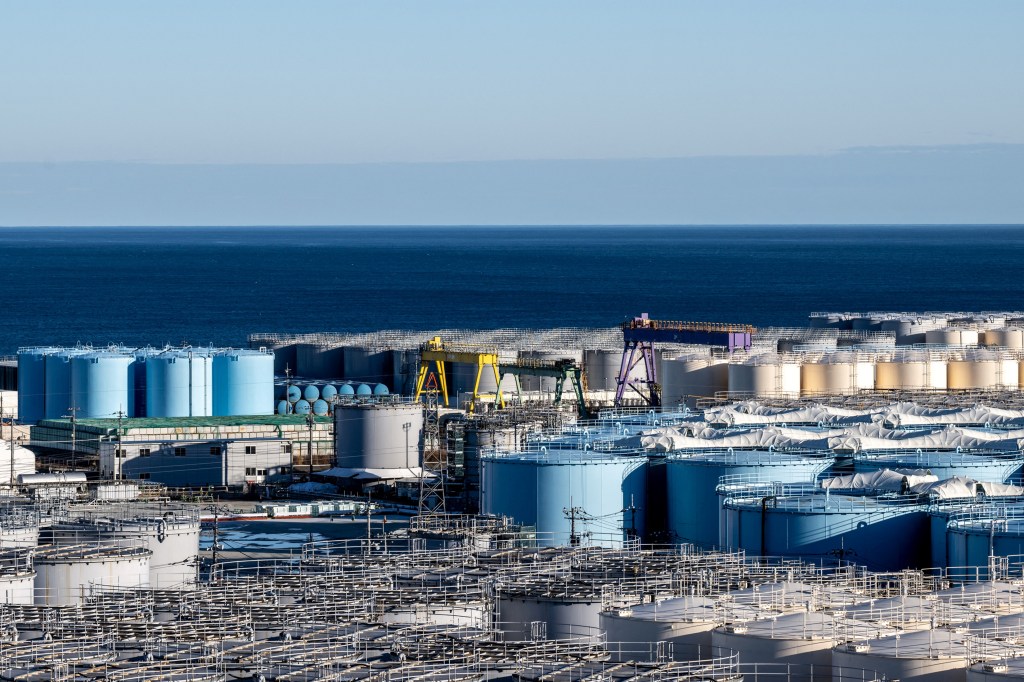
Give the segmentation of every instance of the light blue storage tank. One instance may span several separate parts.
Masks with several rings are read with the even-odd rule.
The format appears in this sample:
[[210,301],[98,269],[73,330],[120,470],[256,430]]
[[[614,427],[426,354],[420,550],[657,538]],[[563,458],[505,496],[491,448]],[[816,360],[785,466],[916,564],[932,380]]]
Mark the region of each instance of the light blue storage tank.
[[389,390],[386,384],[381,383],[376,385],[373,389],[373,394],[376,396],[389,395]]
[[692,543],[706,547],[717,546],[720,542],[719,530],[720,500],[716,490],[722,478],[771,481],[791,483],[812,483],[818,474],[829,468],[835,462],[832,457],[780,453],[768,450],[734,451],[711,451],[669,455],[666,461],[667,506],[668,510],[668,530],[677,541]]
[[309,402],[303,399],[301,399],[295,403],[293,407],[294,414],[300,414],[304,415],[310,413],[311,409]]
[[114,351],[98,351],[74,356],[71,361],[73,401],[78,410],[77,417],[82,418],[113,418],[119,415],[130,416],[134,410],[134,377],[129,369],[136,358],[131,354]]
[[273,414],[274,404],[274,357],[272,353],[258,350],[231,350],[218,351],[213,358],[213,415],[220,416],[268,415]]
[[355,395],[355,390],[352,384],[348,383],[338,385],[338,397],[341,398],[346,397],[350,397]]
[[302,398],[302,391],[300,387],[293,385],[287,387],[285,395],[288,402],[293,404]]
[[1024,456],[1020,452],[972,451],[917,451],[911,451],[858,453],[854,455],[854,471],[873,471],[881,469],[927,469],[941,480],[961,476],[979,481],[1004,482],[1019,478],[1021,468],[1024,464]]
[[539,544],[558,545],[569,543],[572,523],[568,510],[576,508],[576,532],[582,543],[609,546],[619,545],[635,530],[640,535],[644,534],[643,513],[646,504],[645,487],[647,460],[644,454],[618,455],[579,450],[540,451],[509,454],[491,454],[482,457],[481,509],[485,513],[509,516],[522,524],[536,526]]
[[72,405],[72,376],[71,359],[76,356],[91,352],[85,349],[63,349],[45,357],[45,419],[59,419],[69,416]]
[[307,385],[303,391],[303,398],[309,402],[312,403],[319,399],[320,395],[320,390],[318,386],[314,385]]
[[212,358],[207,350],[199,349],[186,350],[175,349],[161,352],[148,358],[146,362],[146,375],[147,415],[151,417],[175,417],[208,416],[212,415]]
[[794,486],[787,490],[778,485],[776,493],[766,489],[748,497],[730,497],[725,500],[723,537],[728,538],[727,548],[733,550],[742,549],[752,556],[776,556],[797,558],[813,562],[834,562],[841,559],[863,565],[872,570],[888,571],[928,567],[931,561],[928,507],[904,496],[893,499],[854,495],[840,495],[807,491],[798,494]]
[[61,349],[54,347],[20,348],[17,355],[18,361],[18,420],[26,423],[39,421],[45,417],[46,365],[46,356],[57,352]]
[[291,404],[286,400],[280,400],[277,404],[277,414],[282,415],[291,414]]
[[321,399],[318,399],[312,403],[312,410],[315,415],[324,415],[328,414],[329,408],[329,404],[325,401]]
[[337,399],[338,393],[338,389],[333,385],[329,384],[324,386],[321,390],[321,398],[329,403],[333,402]]
[[359,384],[355,391],[355,395],[360,396],[369,396],[373,395],[373,389],[370,385],[364,384]]

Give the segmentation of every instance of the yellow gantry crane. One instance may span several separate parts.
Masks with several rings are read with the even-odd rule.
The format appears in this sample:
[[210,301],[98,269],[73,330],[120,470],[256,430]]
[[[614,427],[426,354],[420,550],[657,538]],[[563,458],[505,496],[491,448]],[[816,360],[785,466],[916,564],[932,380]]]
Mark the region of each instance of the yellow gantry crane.
[[445,406],[448,406],[448,392],[444,369],[444,362],[463,363],[477,366],[472,398],[468,411],[473,412],[477,401],[480,382],[485,366],[491,366],[497,387],[496,400],[497,406],[503,409],[505,405],[500,386],[499,362],[497,350],[467,345],[447,344],[439,337],[435,337],[420,346],[421,364],[417,381],[415,399],[419,400],[424,390],[432,363],[436,369],[436,376]]

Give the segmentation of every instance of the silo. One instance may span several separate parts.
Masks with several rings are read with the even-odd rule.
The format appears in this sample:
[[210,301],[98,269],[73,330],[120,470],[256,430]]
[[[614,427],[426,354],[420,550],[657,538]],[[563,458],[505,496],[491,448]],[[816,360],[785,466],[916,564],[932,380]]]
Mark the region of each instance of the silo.
[[518,522],[536,527],[539,544],[560,545],[569,541],[573,526],[579,538],[588,536],[588,544],[617,546],[634,530],[642,536],[647,457],[643,454],[615,455],[587,450],[548,450],[542,449],[505,454],[486,454],[482,456],[481,508],[483,513],[510,516]]
[[[296,357],[295,362],[291,367],[293,375],[310,378],[335,378],[344,376],[344,350],[341,346],[333,345],[325,342],[320,344],[310,343],[301,343],[296,346]],[[277,373],[284,373],[278,369]]]
[[217,416],[235,416],[268,415],[273,413],[274,399],[274,378],[273,369],[274,357],[272,353],[261,351],[228,349],[215,353],[212,360],[212,384],[213,388],[212,415]]
[[783,556],[815,561],[825,558],[845,559],[864,565],[873,570],[899,570],[927,565],[929,558],[927,505],[910,504],[907,500],[854,495],[839,495],[809,491],[802,493],[790,489],[779,493],[767,489],[748,495],[738,495],[725,498],[722,531],[729,549],[742,549],[750,555]]
[[800,393],[800,365],[795,362],[785,362],[777,355],[768,354],[754,356],[741,363],[731,363],[728,368],[730,392],[744,395],[798,397]]
[[806,362],[801,365],[801,395],[840,395],[874,389],[875,380],[875,364],[868,359],[854,354],[842,353],[825,355],[816,362]]
[[668,530],[680,541],[708,547],[719,545],[719,497],[716,490],[722,477],[769,481],[813,483],[817,475],[827,469],[834,461],[832,457],[818,457],[779,453],[767,450],[739,450],[735,451],[714,451],[669,455],[665,461],[667,482]]
[[889,359],[879,361],[875,367],[875,389],[880,390],[917,390],[926,389],[945,390],[947,373],[946,361],[929,357],[926,353],[896,353]]
[[130,366],[136,361],[132,354],[110,351],[99,351],[74,356],[71,363],[72,375],[72,401],[79,411],[76,415],[80,418],[112,418],[121,414],[128,416],[134,414],[134,401],[135,393],[134,376],[130,371]]
[[397,469],[418,467],[420,463],[420,448],[423,426],[423,407],[417,404],[378,405],[374,404],[337,404],[334,411],[336,465],[344,468]]
[[45,356],[45,419],[61,419],[69,416],[72,405],[72,373],[71,358],[93,351],[85,349],[63,349]]
[[213,399],[212,358],[207,350],[170,349],[151,356],[146,361],[147,413],[149,417],[174,417],[211,416]]
[[46,364],[46,356],[60,351],[60,348],[50,347],[19,349],[17,356],[18,360],[18,420],[25,423],[36,422],[45,418]]
[[[520,351],[519,356],[520,360],[543,362],[547,363],[562,360],[573,360],[578,366],[582,366],[583,360],[583,352],[579,350],[544,351],[535,350],[531,351]],[[523,391],[539,391],[554,392],[556,384],[556,379],[552,377],[541,377],[525,375],[520,378],[521,387]]]
[[984,331],[981,336],[980,343],[986,346],[1000,347],[1014,349],[1020,349],[1024,348],[1024,329],[1015,327],[1003,327],[1005,328],[993,329]]
[[729,391],[729,366],[727,358],[718,358],[709,356],[685,357],[663,360],[659,377],[662,385],[662,405],[672,405],[685,404],[689,407],[695,407],[697,397],[714,397],[716,393]]
[[389,351],[363,346],[347,346],[343,348],[344,366],[344,378],[353,381],[368,383],[379,383],[393,380],[393,361]]
[[[34,587],[36,574],[33,568],[32,559],[32,549],[0,549],[0,612],[3,604],[22,605],[30,605],[34,603]],[[4,641],[0,634],[0,642]]]
[[74,545],[56,545],[38,549],[34,558],[36,572],[35,591],[35,604],[50,606],[77,606],[83,603],[84,588],[90,585],[104,585],[125,588],[148,587],[152,552],[142,543],[88,542]]

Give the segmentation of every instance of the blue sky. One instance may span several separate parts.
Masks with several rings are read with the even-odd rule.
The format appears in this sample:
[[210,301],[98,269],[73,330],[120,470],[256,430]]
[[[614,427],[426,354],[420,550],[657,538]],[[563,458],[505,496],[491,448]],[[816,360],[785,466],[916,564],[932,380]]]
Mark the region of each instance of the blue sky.
[[[64,185],[20,185],[21,171],[40,163],[102,162],[148,164],[417,164],[429,178],[436,163],[559,160],[843,156],[851,148],[979,145],[975,151],[1024,143],[1024,3],[1015,0],[968,3],[939,0],[831,2],[607,2],[588,0],[559,2],[385,1],[140,3],[97,0],[86,2],[5,2],[0,27],[0,224],[33,224],[76,217]],[[119,219],[159,225],[173,218],[140,209]],[[224,205],[211,195],[195,211],[225,216]],[[666,192],[664,218],[673,223],[693,218],[669,206]],[[1000,215],[1016,216],[1020,201],[1007,196]],[[592,174],[581,176],[598,193],[609,190]],[[47,201],[63,201],[67,212],[44,211]],[[485,216],[476,222],[505,222],[510,214]],[[552,216],[573,216],[573,206],[559,206]],[[981,175],[956,180],[957,184],[984,182]],[[38,205],[25,204],[26,191],[34,193]],[[765,206],[765,222],[773,222],[772,206]],[[937,182],[933,195],[950,189]],[[682,177],[664,176],[666,186]]]

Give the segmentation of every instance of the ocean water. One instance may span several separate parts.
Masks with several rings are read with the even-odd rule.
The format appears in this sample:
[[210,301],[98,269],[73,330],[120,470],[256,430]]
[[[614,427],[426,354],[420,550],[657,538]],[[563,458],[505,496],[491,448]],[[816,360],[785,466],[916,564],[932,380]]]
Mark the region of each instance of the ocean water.
[[991,310],[1024,308],[1024,226],[868,227],[825,226],[817,227],[670,227],[112,228],[0,228],[0,353],[10,354],[23,345],[84,343],[146,345],[182,342],[242,347],[251,332],[367,331],[382,328],[612,326],[644,311],[656,318],[802,326],[809,312],[840,310]]

